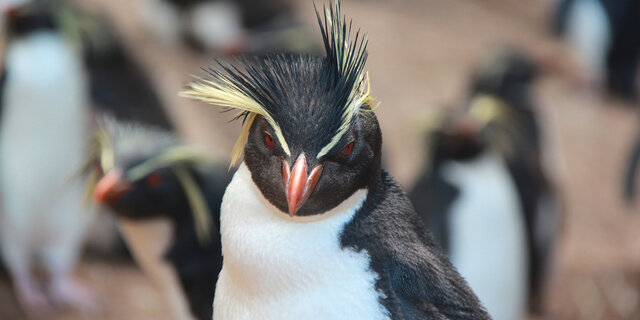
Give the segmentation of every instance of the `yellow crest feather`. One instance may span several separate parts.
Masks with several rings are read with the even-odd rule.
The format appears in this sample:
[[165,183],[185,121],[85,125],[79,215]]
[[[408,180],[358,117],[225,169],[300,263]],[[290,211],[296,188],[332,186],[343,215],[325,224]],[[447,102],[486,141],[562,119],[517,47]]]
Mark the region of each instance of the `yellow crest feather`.
[[274,130],[276,136],[286,154],[290,156],[290,150],[285,140],[281,129],[278,124],[264,107],[252,98],[247,95],[223,74],[218,74],[218,81],[214,81],[197,77],[198,80],[194,81],[189,84],[187,89],[180,92],[179,96],[188,98],[214,105],[228,108],[237,109],[248,113],[247,118],[243,126],[242,132],[233,149],[231,166],[235,165],[241,154],[251,125],[257,115],[264,117]]

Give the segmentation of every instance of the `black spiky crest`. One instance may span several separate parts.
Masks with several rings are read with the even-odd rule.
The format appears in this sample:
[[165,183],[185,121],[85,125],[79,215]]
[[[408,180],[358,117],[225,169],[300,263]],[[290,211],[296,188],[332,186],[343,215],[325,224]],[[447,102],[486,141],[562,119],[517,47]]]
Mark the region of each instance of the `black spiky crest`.
[[[340,2],[336,0],[334,6],[328,8],[323,7],[324,14],[322,18],[316,7],[316,12],[326,52],[326,58],[319,58],[308,55],[280,54],[263,57],[237,57],[239,68],[218,60],[221,70],[210,69],[206,70],[207,75],[191,83],[180,95],[186,97],[231,109],[238,109],[237,117],[244,120],[243,129],[233,151],[232,166],[238,160],[252,124],[258,115],[262,116],[273,129],[285,153],[291,156],[291,151],[285,136],[293,140],[317,143],[322,145],[313,145],[318,149],[317,159],[326,154],[337,144],[348,129],[356,114],[361,110],[371,108],[368,79],[363,69],[367,58],[367,35],[361,36],[358,30],[353,40],[351,22],[345,24],[345,18],[341,16]],[[314,133],[300,130],[299,122],[300,118],[313,123]]]

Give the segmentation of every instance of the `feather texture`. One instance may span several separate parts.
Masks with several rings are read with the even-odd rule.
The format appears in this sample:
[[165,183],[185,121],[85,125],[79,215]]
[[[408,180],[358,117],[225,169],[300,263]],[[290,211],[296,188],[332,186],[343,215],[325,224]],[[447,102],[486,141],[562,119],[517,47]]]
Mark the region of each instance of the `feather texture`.
[[322,135],[313,137],[316,157],[321,158],[332,150],[340,141],[349,128],[356,115],[362,110],[372,110],[368,75],[363,71],[367,56],[367,36],[357,31],[353,35],[351,22],[347,23],[340,10],[340,2],[336,1],[334,5],[323,9],[324,14],[322,18],[316,7],[316,12],[327,56],[322,58],[298,54],[288,54],[268,55],[264,57],[237,57],[238,67],[218,60],[220,70],[208,69],[206,77],[197,77],[178,95],[237,111],[236,118],[244,119],[241,134],[233,149],[232,166],[239,159],[250,128],[257,115],[262,116],[273,129],[282,149],[286,155],[291,156],[291,144],[303,140],[309,145],[307,132],[301,129],[300,118],[326,130]]

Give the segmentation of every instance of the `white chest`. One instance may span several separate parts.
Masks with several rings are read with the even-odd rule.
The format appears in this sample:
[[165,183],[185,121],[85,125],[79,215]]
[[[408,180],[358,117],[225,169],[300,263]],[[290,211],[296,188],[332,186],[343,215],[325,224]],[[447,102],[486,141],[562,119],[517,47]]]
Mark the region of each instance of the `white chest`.
[[221,212],[221,229],[224,264],[217,285],[214,306],[214,319],[389,319],[379,301],[381,294],[375,291],[376,274],[369,270],[369,258],[366,252],[359,253],[340,247],[339,238],[344,226],[361,206],[367,195],[366,190],[359,190],[337,207],[319,217],[290,217],[268,203],[253,183],[248,168],[243,164],[235,175],[224,196]]
[[452,208],[450,219],[450,259],[482,302],[493,319],[498,320],[520,319],[525,313],[527,290],[527,251],[524,218],[520,208],[515,187],[504,164],[501,160],[492,154],[485,154],[475,161],[463,163],[453,162],[445,166],[445,178],[458,187],[461,191],[460,196]]

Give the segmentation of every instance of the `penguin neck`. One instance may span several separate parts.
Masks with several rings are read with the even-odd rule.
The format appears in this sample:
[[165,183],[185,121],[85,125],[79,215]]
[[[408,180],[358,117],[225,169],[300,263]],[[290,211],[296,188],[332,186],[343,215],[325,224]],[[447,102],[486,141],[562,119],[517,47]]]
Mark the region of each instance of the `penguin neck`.
[[252,180],[250,172],[244,162],[235,174],[224,195],[221,211],[221,232],[225,273],[236,285],[250,291],[265,290],[272,293],[276,290],[294,290],[303,287],[316,285],[324,280],[330,281],[330,274],[313,274],[331,270],[326,265],[318,270],[313,269],[318,266],[318,261],[332,261],[332,257],[337,257],[346,252],[342,249],[339,239],[345,224],[350,222],[367,197],[368,189],[359,189],[339,205],[324,213],[318,215],[301,217],[291,217],[274,206],[265,198]]

